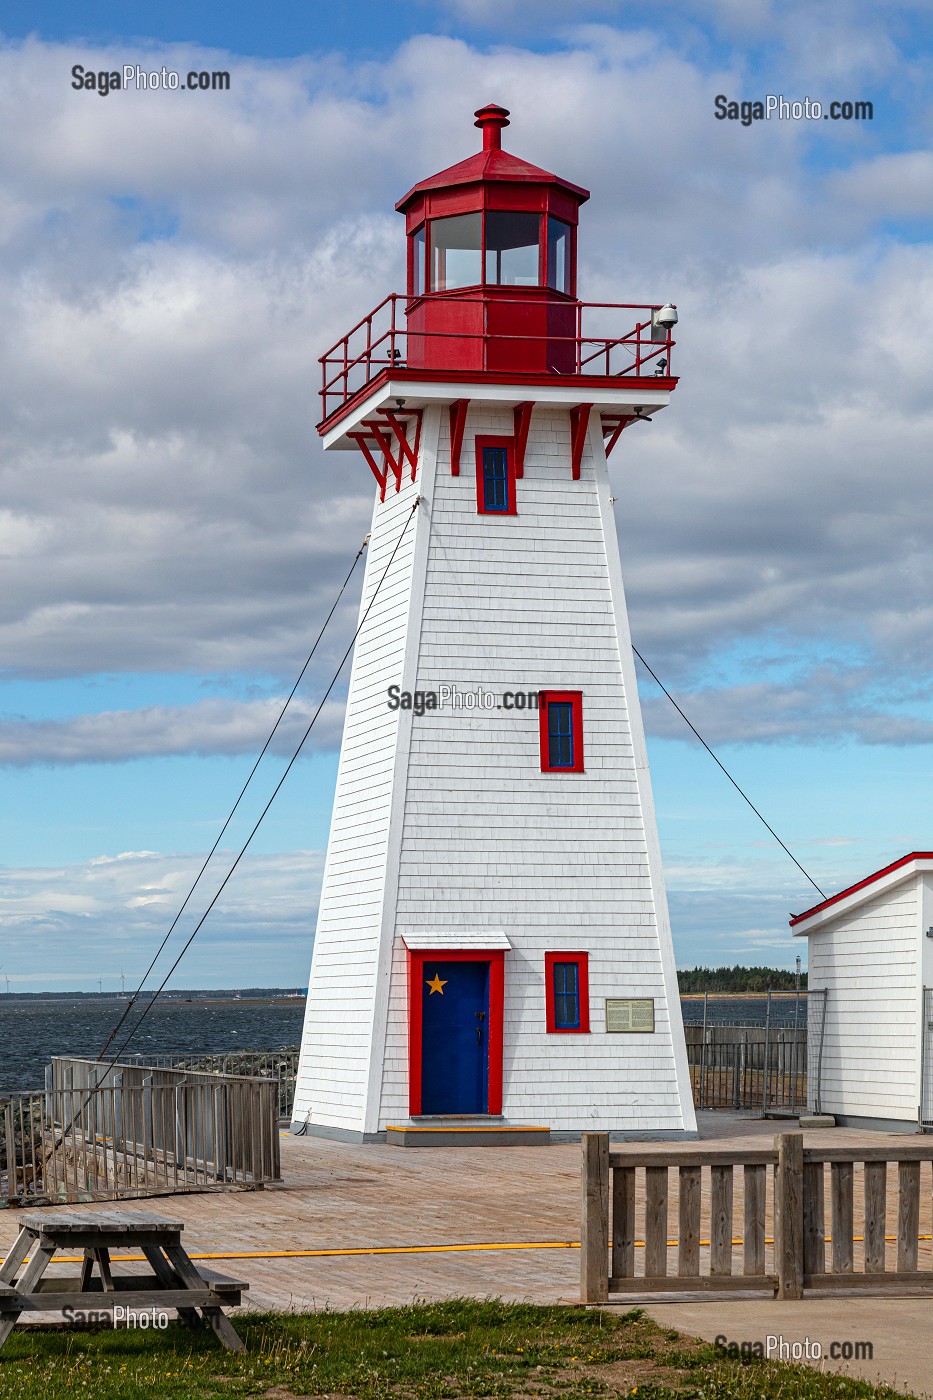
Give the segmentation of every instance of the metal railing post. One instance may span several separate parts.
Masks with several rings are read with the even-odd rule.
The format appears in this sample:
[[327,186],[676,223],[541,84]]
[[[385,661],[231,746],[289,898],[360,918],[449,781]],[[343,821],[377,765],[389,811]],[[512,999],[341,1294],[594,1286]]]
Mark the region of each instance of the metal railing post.
[[699,1108],[705,1108],[706,1071],[707,1041],[708,989],[704,993],[704,1005],[701,1050]]
[[733,1071],[733,1108],[737,1110],[740,1108],[740,1085],[739,1076],[740,1054],[740,1044],[736,1042],[732,1042]]
[[763,1081],[762,1092],[762,1119],[767,1116],[769,1097],[770,1053],[771,1005],[772,992],[770,988],[767,994],[767,1004],[764,1049]]
[[825,1034],[826,1012],[828,993],[828,988],[822,988],[822,1009],[818,1051],[815,1108],[815,1113],[820,1116],[822,1112],[821,1092],[822,1082],[822,1062]]
[[152,1092],[153,1077],[150,1073],[142,1079],[143,1092],[142,1097],[142,1123],[144,1155],[148,1159],[153,1155],[154,1139]]

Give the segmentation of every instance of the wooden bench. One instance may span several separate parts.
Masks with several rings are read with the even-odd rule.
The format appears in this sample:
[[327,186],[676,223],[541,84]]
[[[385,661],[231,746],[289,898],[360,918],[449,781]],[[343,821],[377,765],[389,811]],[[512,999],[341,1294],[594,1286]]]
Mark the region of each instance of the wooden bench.
[[[230,1351],[244,1351],[243,1342],[222,1309],[237,1305],[249,1284],[197,1268],[181,1244],[182,1223],[139,1212],[57,1214],[45,1211],[24,1215],[19,1235],[0,1270],[0,1348],[24,1312],[109,1314],[116,1326],[115,1308],[123,1309],[122,1318],[128,1322],[128,1313],[156,1315],[172,1308],[189,1327],[201,1327],[203,1318]],[[152,1272],[113,1275],[110,1254],[113,1249],[143,1254]],[[79,1272],[71,1276],[44,1276],[57,1250],[84,1252]]]

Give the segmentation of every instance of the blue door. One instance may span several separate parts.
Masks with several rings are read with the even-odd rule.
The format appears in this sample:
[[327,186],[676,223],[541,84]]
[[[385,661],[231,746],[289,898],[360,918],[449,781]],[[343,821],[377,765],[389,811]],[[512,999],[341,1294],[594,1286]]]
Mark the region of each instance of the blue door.
[[422,972],[422,1113],[429,1115],[481,1114],[487,1112],[489,985],[490,963],[486,961],[426,962]]

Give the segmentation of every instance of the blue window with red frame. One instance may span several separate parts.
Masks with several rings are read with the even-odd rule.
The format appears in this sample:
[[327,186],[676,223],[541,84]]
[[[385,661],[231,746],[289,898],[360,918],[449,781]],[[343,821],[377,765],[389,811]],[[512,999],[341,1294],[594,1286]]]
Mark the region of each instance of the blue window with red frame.
[[480,514],[506,515],[516,513],[514,454],[514,439],[505,437],[476,436],[477,509]]
[[548,1033],[589,1033],[588,953],[583,952],[550,952],[545,954],[546,1028]]
[[554,984],[555,1028],[561,1030],[578,1030],[580,1025],[579,968],[577,961],[570,962],[554,962],[552,969]]
[[487,447],[483,449],[482,471],[483,475],[483,489],[484,511],[489,512],[507,512],[509,504],[508,455],[507,448]]
[[583,752],[582,692],[552,692],[542,691],[539,698],[540,746],[542,772],[584,772]]

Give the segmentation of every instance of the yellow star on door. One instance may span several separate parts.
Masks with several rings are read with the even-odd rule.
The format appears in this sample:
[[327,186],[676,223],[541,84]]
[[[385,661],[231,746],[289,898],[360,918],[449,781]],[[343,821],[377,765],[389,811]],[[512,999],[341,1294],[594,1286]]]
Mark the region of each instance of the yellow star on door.
[[439,993],[443,996],[443,988],[447,983],[439,978],[439,974],[435,973],[434,979],[426,980],[426,984],[430,989],[430,994]]

